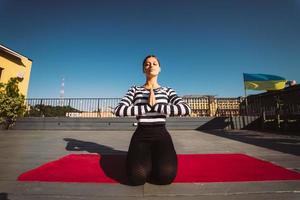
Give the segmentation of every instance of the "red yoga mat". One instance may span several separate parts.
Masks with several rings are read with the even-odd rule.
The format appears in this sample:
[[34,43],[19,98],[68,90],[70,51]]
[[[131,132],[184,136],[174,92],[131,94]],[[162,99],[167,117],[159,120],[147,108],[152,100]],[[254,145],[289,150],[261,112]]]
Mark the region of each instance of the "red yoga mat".
[[[252,181],[288,180],[300,180],[300,172],[292,171],[271,163],[242,154],[185,154],[183,155],[178,155],[178,168],[177,175],[174,181],[178,183],[213,182],[229,182]],[[85,183],[89,182],[106,183],[122,183],[126,182],[125,165],[126,155],[109,155],[87,154],[71,154],[57,160],[49,162],[41,166],[21,174],[18,178],[19,181],[34,181],[57,182],[78,182]]]

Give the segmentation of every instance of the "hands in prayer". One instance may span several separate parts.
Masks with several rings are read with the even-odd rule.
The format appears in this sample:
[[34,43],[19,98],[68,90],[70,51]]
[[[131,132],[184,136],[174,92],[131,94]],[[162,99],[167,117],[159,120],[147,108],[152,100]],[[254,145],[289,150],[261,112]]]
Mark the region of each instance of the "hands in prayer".
[[155,95],[153,89],[154,88],[150,88],[150,92],[148,102],[151,107],[155,105],[156,104],[156,100]]

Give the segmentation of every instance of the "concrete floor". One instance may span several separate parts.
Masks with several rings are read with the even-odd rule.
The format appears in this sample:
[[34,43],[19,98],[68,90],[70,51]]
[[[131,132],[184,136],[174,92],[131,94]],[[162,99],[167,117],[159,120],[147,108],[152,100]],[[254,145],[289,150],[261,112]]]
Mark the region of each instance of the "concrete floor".
[[[35,200],[39,199],[48,200],[86,199],[90,200],[99,199],[129,200],[130,199],[155,199],[166,200],[173,199],[177,200],[203,199],[208,200],[231,199],[236,200],[240,199],[247,200],[270,199],[274,200],[281,199],[300,199],[300,181],[271,181],[249,182],[205,183],[176,183],[166,186],[153,185],[148,183],[143,186],[130,186],[119,184],[79,183],[17,182],[17,177],[24,172],[37,167],[51,160],[56,160],[61,157],[73,153],[89,153],[81,151],[70,151],[66,150],[67,142],[63,139],[67,138],[79,140],[83,142],[91,142],[89,152],[93,151],[93,143],[97,143],[97,148],[102,145],[101,149],[97,149],[103,153],[124,153],[127,151],[132,131],[32,131],[12,130],[10,131],[0,131],[0,200],[4,199],[17,200]],[[203,153],[243,153],[261,159],[269,161],[292,170],[300,171],[300,136],[294,136],[255,132],[253,131],[217,131],[206,133],[194,130],[171,130],[170,132],[174,142],[176,150],[178,154]]]

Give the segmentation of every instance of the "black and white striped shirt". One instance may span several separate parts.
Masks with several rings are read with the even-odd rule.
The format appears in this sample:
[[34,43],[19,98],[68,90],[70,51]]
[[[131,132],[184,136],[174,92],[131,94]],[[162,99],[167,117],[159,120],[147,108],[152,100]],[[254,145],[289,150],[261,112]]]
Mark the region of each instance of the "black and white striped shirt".
[[148,104],[148,100],[150,91],[142,86],[132,86],[121,100],[114,110],[114,114],[121,117],[124,116],[136,116],[139,123],[142,124],[164,124],[166,120],[166,116],[181,116],[190,115],[191,111],[190,107],[183,101],[181,97],[177,96],[176,92],[172,88],[168,87],[161,87],[153,89],[155,96],[156,100],[156,104],[152,107]]

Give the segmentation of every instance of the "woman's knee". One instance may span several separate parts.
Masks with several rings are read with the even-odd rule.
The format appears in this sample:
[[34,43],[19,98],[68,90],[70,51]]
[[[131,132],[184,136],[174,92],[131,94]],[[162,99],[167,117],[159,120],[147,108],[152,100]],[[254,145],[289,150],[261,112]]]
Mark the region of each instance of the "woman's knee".
[[130,185],[136,186],[143,185],[146,183],[146,179],[145,177],[135,176],[129,176],[129,181]]
[[129,180],[132,185],[141,185],[145,184],[145,183],[147,180],[148,174],[148,170],[147,172],[146,168],[142,167],[134,167],[136,168],[132,168],[127,170],[128,174],[128,176]]
[[160,169],[157,173],[153,175],[155,180],[156,184],[164,185],[171,184],[174,180],[176,178],[177,172],[177,166],[173,166],[169,165],[171,166],[165,166],[160,168]]

